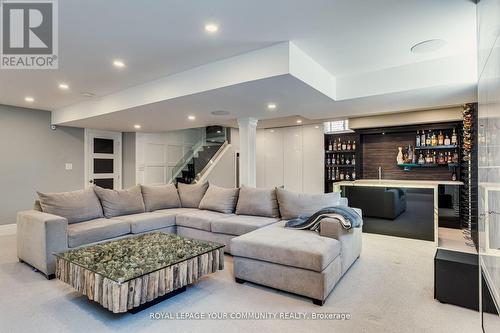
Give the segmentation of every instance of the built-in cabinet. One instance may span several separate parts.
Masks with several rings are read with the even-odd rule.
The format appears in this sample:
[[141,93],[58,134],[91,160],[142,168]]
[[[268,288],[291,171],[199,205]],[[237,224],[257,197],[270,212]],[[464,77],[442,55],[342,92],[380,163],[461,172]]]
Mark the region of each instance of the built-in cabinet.
[[283,186],[287,189],[293,191],[311,193],[323,193],[323,175],[324,171],[322,163],[323,159],[323,127],[320,125],[307,125],[299,126],[257,130],[257,145],[256,149],[257,167],[257,187],[265,188],[269,188],[277,186]]

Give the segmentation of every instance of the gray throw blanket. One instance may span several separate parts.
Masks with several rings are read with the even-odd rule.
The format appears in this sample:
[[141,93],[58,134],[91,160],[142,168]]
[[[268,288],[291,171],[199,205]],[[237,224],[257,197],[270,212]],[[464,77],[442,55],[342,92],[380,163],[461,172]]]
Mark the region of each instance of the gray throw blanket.
[[358,228],[362,223],[362,218],[355,210],[350,207],[338,205],[340,206],[327,207],[318,211],[311,216],[299,216],[298,218],[290,220],[285,223],[285,227],[292,229],[305,230],[305,229],[316,230],[319,228],[321,220],[325,218],[337,218],[344,229]]

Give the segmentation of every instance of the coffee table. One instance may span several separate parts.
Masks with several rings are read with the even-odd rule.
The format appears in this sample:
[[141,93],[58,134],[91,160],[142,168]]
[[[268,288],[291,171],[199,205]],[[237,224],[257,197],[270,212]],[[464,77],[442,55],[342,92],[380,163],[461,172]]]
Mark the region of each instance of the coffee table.
[[224,245],[216,243],[190,239],[171,234],[157,232],[141,235],[79,248],[55,254],[56,258],[56,277],[114,313],[130,312],[135,313],[140,311],[165,299],[185,291],[187,285],[194,284],[201,276],[224,269]]

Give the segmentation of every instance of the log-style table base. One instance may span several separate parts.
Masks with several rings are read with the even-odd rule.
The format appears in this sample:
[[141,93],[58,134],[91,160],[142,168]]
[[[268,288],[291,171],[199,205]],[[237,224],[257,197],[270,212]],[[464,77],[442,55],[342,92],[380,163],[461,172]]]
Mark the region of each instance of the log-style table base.
[[224,249],[220,248],[190,259],[133,279],[122,283],[115,282],[95,272],[86,269],[61,258],[56,258],[56,277],[62,281],[70,285],[90,299],[100,304],[105,308],[115,313],[123,313],[143,305],[167,294],[194,283],[202,276],[224,268]]

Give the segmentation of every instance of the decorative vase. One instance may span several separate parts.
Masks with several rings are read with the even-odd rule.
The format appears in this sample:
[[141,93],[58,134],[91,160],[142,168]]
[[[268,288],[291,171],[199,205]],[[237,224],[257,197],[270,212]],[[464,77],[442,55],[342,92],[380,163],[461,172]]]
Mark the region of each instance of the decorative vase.
[[398,151],[397,160],[397,164],[402,164],[404,163],[403,156],[402,147],[398,147],[399,153]]

